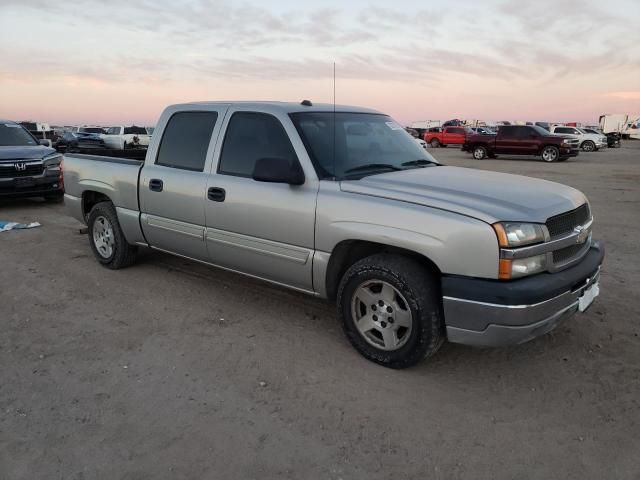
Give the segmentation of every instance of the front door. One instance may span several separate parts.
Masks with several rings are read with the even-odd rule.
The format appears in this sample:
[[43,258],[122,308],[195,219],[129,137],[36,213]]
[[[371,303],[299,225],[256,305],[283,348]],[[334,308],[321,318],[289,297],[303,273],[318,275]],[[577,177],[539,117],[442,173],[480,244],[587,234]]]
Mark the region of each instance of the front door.
[[205,238],[205,217],[204,206],[209,169],[216,141],[227,106],[203,106],[203,111],[187,111],[177,112],[170,116],[164,129],[159,126],[163,133],[159,145],[155,145],[148,155],[156,157],[154,163],[147,163],[142,170],[139,191],[141,210],[141,225],[147,241],[152,247],[203,261],[208,260]]
[[313,291],[312,272],[316,199],[319,186],[315,172],[305,171],[305,184],[295,185],[259,182],[252,179],[255,162],[261,158],[284,158],[294,163],[307,154],[291,121],[285,115],[282,119],[265,111],[244,111],[236,109],[228,111],[224,140],[216,151],[217,162],[209,179],[206,206],[206,237],[210,261],[220,266],[304,290]]

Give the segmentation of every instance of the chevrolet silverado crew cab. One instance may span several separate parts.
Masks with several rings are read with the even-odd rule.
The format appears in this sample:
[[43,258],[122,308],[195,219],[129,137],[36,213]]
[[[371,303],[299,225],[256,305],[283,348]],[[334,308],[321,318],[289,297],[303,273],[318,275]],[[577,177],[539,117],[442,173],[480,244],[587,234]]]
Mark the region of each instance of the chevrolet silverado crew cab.
[[7,120],[0,120],[0,197],[43,197],[48,200],[62,200],[64,185],[60,166],[63,156],[49,147],[50,141],[45,139],[39,140],[21,125]]
[[466,137],[462,150],[471,153],[475,159],[479,160],[499,154],[539,156],[546,162],[562,161],[578,155],[580,141],[570,136],[555,135],[541,127],[534,125],[505,125],[499,127],[497,135],[487,135],[471,134]]
[[196,103],[170,106],[163,112],[143,163],[117,158],[72,154],[65,157],[66,204],[71,215],[88,225],[90,246],[98,262],[113,270],[132,264],[137,248],[148,247],[251,276],[336,302],[338,315],[349,341],[366,358],[393,368],[407,367],[436,352],[444,340],[479,346],[518,344],[542,335],[576,312],[586,310],[599,292],[599,273],[605,250],[592,236],[592,213],[584,194],[561,184],[519,176],[441,165],[398,124],[382,113],[362,108],[313,104],[306,100],[302,103]]

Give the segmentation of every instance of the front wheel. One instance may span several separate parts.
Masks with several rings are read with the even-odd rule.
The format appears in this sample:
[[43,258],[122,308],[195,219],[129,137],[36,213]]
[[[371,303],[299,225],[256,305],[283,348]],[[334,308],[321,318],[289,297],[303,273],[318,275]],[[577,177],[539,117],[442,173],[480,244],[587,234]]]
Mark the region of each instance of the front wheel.
[[481,146],[475,146],[473,150],[473,155],[474,159],[478,160],[482,160],[488,156],[487,150],[485,147]]
[[583,142],[582,146],[582,150],[585,152],[591,152],[596,150],[596,147],[594,142],[592,141],[586,140],[588,141]]
[[137,249],[135,246],[128,244],[119,224],[116,212],[112,202],[100,202],[93,207],[89,213],[88,222],[90,244],[94,254],[99,263],[110,269],[119,269],[128,266],[134,262]]
[[356,350],[367,359],[385,366],[398,369],[409,367],[436,353],[445,339],[443,317],[436,279],[431,273],[416,261],[400,255],[377,254],[357,262],[343,276],[338,293],[338,314],[347,337]]
[[542,159],[546,162],[555,162],[559,157],[559,150],[557,147],[553,146],[546,146],[542,151]]
[[441,144],[440,144],[439,140],[434,138],[430,142],[430,144],[432,148],[436,148],[440,147]]

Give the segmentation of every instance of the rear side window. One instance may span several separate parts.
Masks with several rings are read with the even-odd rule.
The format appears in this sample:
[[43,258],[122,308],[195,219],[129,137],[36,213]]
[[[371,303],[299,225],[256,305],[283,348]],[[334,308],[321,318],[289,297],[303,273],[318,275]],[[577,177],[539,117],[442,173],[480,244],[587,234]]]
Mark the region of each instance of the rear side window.
[[180,112],[175,114],[170,118],[164,131],[155,164],[168,167],[196,171],[203,171],[208,148],[218,115],[216,112]]
[[236,112],[230,119],[222,149],[218,171],[221,174],[244,177],[252,177],[256,161],[262,158],[283,158],[288,160],[292,166],[298,160],[288,136],[279,120],[273,116],[268,114],[252,112]]

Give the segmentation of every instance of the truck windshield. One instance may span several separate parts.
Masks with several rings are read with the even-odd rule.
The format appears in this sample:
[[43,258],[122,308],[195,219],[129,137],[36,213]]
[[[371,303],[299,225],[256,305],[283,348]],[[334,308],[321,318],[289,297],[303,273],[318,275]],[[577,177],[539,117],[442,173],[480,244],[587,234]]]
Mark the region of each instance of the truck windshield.
[[0,146],[32,146],[37,145],[37,143],[33,136],[28,133],[24,128],[19,125],[11,123],[0,123]]
[[303,140],[320,178],[351,179],[391,171],[425,167],[438,164],[436,160],[398,124],[386,115],[361,113],[306,112],[291,114],[292,120]]

